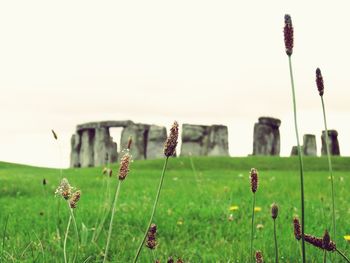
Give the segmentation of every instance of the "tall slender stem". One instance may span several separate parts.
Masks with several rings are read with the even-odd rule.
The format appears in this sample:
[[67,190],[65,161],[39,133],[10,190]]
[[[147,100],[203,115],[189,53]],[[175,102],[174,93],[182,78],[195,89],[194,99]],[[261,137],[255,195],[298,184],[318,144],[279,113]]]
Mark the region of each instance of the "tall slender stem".
[[341,255],[348,263],[350,263],[349,257],[348,259],[345,255],[345,254],[340,251],[341,250],[336,249],[336,250],[340,256]]
[[156,209],[160,194],[164,179],[164,177],[169,157],[166,157],[163,168],[159,184],[156,196],[153,207],[150,219],[143,237],[137,251],[134,259],[133,262],[136,263],[137,261],[143,246],[143,244],[147,236],[148,231],[150,226],[152,223],[153,218],[156,211]]
[[77,225],[73,211],[73,210],[70,206],[70,205],[69,201],[67,201],[68,207],[70,213],[70,217],[72,218],[73,223],[76,236],[76,251],[75,256],[73,262],[75,262],[75,260],[78,256],[79,248],[79,234],[78,230]]
[[276,219],[273,220],[274,224],[274,235],[275,251],[275,262],[278,263],[278,250],[277,239],[276,224]]
[[112,230],[114,216],[116,208],[116,206],[120,190],[122,180],[118,180],[118,185],[116,190],[114,199],[112,209],[110,222],[109,227],[107,241],[104,256],[103,263],[107,262],[106,261],[109,247]]
[[292,89],[293,105],[294,119],[295,131],[297,142],[298,153],[300,170],[300,179],[301,201],[301,217],[302,245],[302,257],[303,263],[307,262],[306,261],[305,248],[305,240],[304,236],[305,232],[305,219],[304,198],[304,183],[303,164],[302,153],[300,145],[298,129],[297,120],[296,104],[295,91],[293,73],[292,67],[291,56],[288,56],[289,62],[289,67],[291,82]]
[[323,96],[321,96],[322,107],[323,111],[324,124],[325,128],[325,137],[326,149],[328,161],[329,173],[331,180],[331,185],[332,205],[332,212],[333,232],[333,238],[336,242],[336,229],[335,210],[335,200],[334,185],[334,181],[332,167],[331,157],[329,148],[327,123],[326,118],[325,106],[324,103]]
[[250,248],[251,262],[254,262],[253,247],[254,230],[254,223],[255,209],[255,205],[256,195],[257,194],[253,193],[253,203],[252,212],[251,229],[251,233]]
[[323,263],[326,263],[327,261],[327,250],[324,249]]
[[70,214],[69,218],[65,234],[63,247],[64,257],[64,262],[67,263],[66,245],[69,231],[70,226],[72,218]]

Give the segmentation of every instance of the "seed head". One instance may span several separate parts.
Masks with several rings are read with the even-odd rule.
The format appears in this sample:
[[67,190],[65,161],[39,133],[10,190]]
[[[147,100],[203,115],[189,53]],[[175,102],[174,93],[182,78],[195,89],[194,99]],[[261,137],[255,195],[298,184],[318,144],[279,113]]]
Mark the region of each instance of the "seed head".
[[256,263],[263,263],[264,262],[263,259],[262,252],[260,251],[256,251],[255,255],[256,261]]
[[257,190],[258,186],[258,173],[257,169],[253,168],[252,168],[250,172],[250,180],[251,186],[251,190],[254,194]]
[[64,199],[68,200],[71,196],[73,189],[73,187],[71,187],[67,179],[65,178],[64,177],[61,181],[60,185],[57,188],[55,192],[55,195],[59,195],[63,197]]
[[276,203],[273,203],[271,207],[271,215],[274,220],[277,218],[278,214],[278,207]]
[[165,143],[164,148],[164,153],[166,157],[169,157],[174,155],[176,149],[178,137],[179,132],[178,123],[175,121],[172,126],[170,130],[170,133]]
[[284,31],[284,38],[286,53],[289,56],[291,56],[293,52],[294,39],[293,34],[294,33],[291,16],[288,14],[287,13],[284,17],[285,22]]
[[124,180],[128,174],[129,172],[129,167],[131,159],[131,154],[130,156],[129,151],[126,151],[121,159],[120,163],[119,174],[119,180]]
[[319,95],[322,96],[323,96],[324,92],[324,83],[322,74],[320,69],[318,67],[316,70],[316,82],[317,88],[319,92]]
[[172,257],[169,257],[167,261],[167,263],[174,263],[174,261]]
[[44,178],[42,182],[43,185],[45,186],[47,183],[46,179]]
[[322,241],[323,248],[329,251],[335,251],[336,247],[336,245],[330,238],[330,236],[328,230],[325,230],[325,232],[323,236]]
[[301,239],[301,228],[299,220],[296,216],[293,220],[294,230],[294,234],[296,239],[299,240]]
[[148,232],[147,237],[146,246],[151,249],[154,249],[156,246],[157,245],[156,240],[156,234],[157,228],[155,224],[151,224],[151,225]]
[[69,204],[70,202],[70,207],[74,209],[75,207],[76,209],[77,203],[80,199],[81,193],[79,190],[73,193],[71,198],[70,199]]
[[132,136],[129,136],[128,140],[127,149],[130,150],[131,148],[132,140]]
[[184,261],[180,258],[178,258],[176,262],[177,263],[184,263]]
[[57,134],[56,133],[52,128],[51,131],[55,140],[59,139],[58,138]]

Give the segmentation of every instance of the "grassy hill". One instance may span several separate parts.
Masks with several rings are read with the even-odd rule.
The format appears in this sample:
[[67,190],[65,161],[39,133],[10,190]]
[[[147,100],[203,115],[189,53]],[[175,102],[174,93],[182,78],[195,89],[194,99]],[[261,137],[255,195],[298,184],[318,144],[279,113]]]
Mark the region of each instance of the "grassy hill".
[[[261,208],[261,212],[256,211],[254,249],[262,251],[266,262],[274,261],[273,224],[270,213],[270,206],[274,201],[279,205],[280,211],[277,221],[277,230],[280,258],[281,262],[300,262],[300,244],[294,239],[292,223],[293,216],[300,215],[300,199],[298,162],[296,158],[258,157],[234,158],[212,158],[191,159],[187,158],[175,158],[170,160],[154,222],[158,225],[158,245],[154,253],[144,247],[139,262],[154,262],[154,257],[165,263],[168,256],[181,257],[187,262],[247,262],[249,256],[252,196],[249,181],[249,171],[253,166],[259,170],[259,187],[257,193],[256,206]],[[63,199],[54,196],[55,190],[60,181],[61,175],[60,170],[27,166],[0,162],[0,235],[1,241],[0,254],[5,262],[63,262],[62,242],[69,214]],[[164,160],[153,161],[133,161],[130,174],[122,184],[114,225],[111,244],[110,262],[131,262],[148,221]],[[109,217],[107,211],[117,183],[116,175],[118,168],[118,164],[113,164],[114,175],[111,179],[101,174],[102,168],[66,169],[62,171],[62,176],[67,178],[71,184],[82,191],[82,196],[75,211],[81,242],[77,262],[101,262],[108,228]],[[321,237],[324,230],[331,227],[330,188],[326,158],[311,158],[305,158],[306,232]],[[350,158],[333,158],[336,196],[337,230],[337,247],[350,255],[350,245],[342,236],[350,234],[349,218],[350,214],[350,198],[348,192],[350,188]],[[308,262],[322,262],[323,254],[321,250],[307,246],[307,254]],[[75,245],[74,230],[72,226],[68,241],[68,255],[72,256]],[[105,215],[107,219],[98,238],[92,243],[93,236],[98,232],[96,225]],[[334,254],[332,262],[342,262],[342,259]],[[232,206],[239,206],[233,211],[228,210]],[[45,177],[47,185],[41,184]]]

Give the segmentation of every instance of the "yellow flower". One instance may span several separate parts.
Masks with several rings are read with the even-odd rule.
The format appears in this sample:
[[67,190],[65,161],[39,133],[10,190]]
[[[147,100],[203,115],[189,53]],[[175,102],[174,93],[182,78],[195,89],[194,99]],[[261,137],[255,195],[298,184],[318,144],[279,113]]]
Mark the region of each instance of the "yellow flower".
[[230,206],[229,211],[235,211],[239,209],[239,207],[237,206]]
[[183,221],[184,220],[180,219],[177,221],[177,225],[183,225]]
[[264,227],[264,225],[262,224],[257,224],[256,228],[259,230],[263,229]]
[[345,235],[344,238],[346,241],[350,242],[350,235]]
[[255,212],[259,212],[263,209],[260,207],[254,207],[254,210]]

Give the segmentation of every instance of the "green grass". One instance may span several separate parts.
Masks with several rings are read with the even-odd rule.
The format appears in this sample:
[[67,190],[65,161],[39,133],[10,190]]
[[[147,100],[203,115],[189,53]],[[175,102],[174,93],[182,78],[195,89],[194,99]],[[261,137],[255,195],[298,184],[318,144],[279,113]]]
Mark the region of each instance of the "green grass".
[[[270,205],[275,201],[279,206],[279,215],[276,222],[280,262],[301,262],[300,243],[296,241],[293,235],[292,218],[296,215],[300,216],[299,168],[297,158],[254,157],[238,158],[192,158],[198,174],[194,175],[189,158],[175,158],[170,160],[154,221],[158,227],[158,246],[155,251],[156,257],[165,263],[167,256],[179,256],[187,262],[246,262],[249,258],[251,212],[252,194],[250,190],[249,177],[250,168],[255,167],[259,172],[259,186],[256,198],[256,205],[262,208],[262,212],[256,212],[255,224],[262,224],[263,228],[255,231],[254,250],[262,250],[266,262],[274,262],[273,222],[270,213]],[[53,195],[60,180],[60,170],[5,163],[0,163],[0,254],[5,262],[63,262],[62,241],[69,214],[63,200]],[[113,229],[110,250],[110,262],[130,262],[133,258],[149,218],[164,160],[133,161],[130,174],[122,184]],[[108,228],[107,220],[100,239],[95,243],[90,242],[94,229],[94,225],[106,191],[103,187],[103,177],[100,168],[69,169],[63,170],[63,176],[68,178],[70,184],[82,190],[82,197],[75,212],[81,239],[81,245],[77,262],[81,262],[90,257],[89,262],[101,262],[104,250]],[[331,199],[328,175],[327,158],[305,158],[305,183],[306,233],[322,236],[324,229],[331,227]],[[348,255],[350,254],[350,244],[343,239],[343,235],[350,234],[349,223],[350,210],[348,189],[350,188],[350,158],[334,158],[332,159],[337,193],[336,197],[337,233],[337,247]],[[323,251],[306,245],[307,262],[322,262]],[[138,262],[153,262],[153,256],[148,248],[144,248]],[[73,256],[75,237],[73,227],[67,243],[69,256]],[[116,176],[110,179],[110,199],[117,184]],[[43,177],[48,180],[46,196],[42,183]],[[231,213],[228,209],[232,205],[237,205],[240,209]],[[61,234],[61,240],[57,239],[56,228],[58,224]],[[57,213],[58,203],[60,203],[60,220],[57,224]],[[342,262],[341,258],[334,254],[332,258],[334,262]],[[232,213],[234,220],[229,222],[228,216]],[[117,171],[117,165],[112,165],[113,170]],[[4,229],[8,218],[6,233]]]

